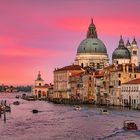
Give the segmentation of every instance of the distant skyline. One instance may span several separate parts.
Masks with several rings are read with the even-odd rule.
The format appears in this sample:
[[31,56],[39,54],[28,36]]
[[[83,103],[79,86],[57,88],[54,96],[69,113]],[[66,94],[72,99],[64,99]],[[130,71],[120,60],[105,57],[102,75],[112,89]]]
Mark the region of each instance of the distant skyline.
[[135,35],[135,37],[139,48],[140,44],[140,7],[139,9],[140,1],[138,0],[105,0],[62,0],[12,0],[5,0],[0,2],[0,84],[10,84],[17,85],[34,84],[34,80],[35,80],[39,71],[41,72],[42,76],[46,83],[53,82],[53,70],[57,67],[62,67],[73,63],[75,58],[77,49],[81,41],[86,38],[86,33],[92,17],[98,33],[98,38],[102,40],[106,46],[109,57],[111,62],[112,53],[117,46],[118,48],[118,44],[121,34],[125,42],[129,39],[131,43]]

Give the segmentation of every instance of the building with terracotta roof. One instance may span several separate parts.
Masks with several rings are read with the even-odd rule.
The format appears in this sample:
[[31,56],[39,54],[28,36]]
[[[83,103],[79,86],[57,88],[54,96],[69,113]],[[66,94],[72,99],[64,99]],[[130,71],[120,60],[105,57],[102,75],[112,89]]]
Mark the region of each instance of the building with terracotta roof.
[[127,82],[122,84],[121,90],[122,94],[122,105],[124,106],[131,107],[137,109],[138,107],[139,105],[140,107],[140,78],[136,78],[138,79],[131,80]]
[[80,73],[84,71],[84,70],[81,66],[77,65],[73,65],[75,64],[67,66],[66,66],[62,68],[58,68],[54,70],[54,88],[53,99],[60,100],[66,100],[70,99],[71,93],[71,89],[70,85],[69,80],[72,75],[75,75]]
[[107,94],[109,99],[110,105],[122,105],[122,100],[121,85],[124,83],[133,79],[140,78],[140,68],[136,66],[132,63],[128,64],[122,63],[124,64],[113,64],[109,66],[104,68],[104,73],[105,89],[107,90],[105,90]]

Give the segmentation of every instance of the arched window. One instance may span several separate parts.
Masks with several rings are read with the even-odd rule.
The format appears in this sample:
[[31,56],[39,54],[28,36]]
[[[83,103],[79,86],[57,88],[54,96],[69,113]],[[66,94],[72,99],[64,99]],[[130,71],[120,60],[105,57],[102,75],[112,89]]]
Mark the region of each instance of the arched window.
[[119,77],[120,79],[121,75],[119,72]]
[[101,68],[100,67],[100,64],[98,62],[97,64],[97,69]]
[[118,84],[120,87],[121,85],[121,81],[119,79]]
[[96,53],[96,49],[95,47],[95,51]]

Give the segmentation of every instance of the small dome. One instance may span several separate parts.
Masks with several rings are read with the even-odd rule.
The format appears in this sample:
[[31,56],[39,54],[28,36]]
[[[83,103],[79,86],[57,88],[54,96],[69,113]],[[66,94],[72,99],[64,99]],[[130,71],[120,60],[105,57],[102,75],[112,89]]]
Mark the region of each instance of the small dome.
[[131,56],[129,50],[127,48],[123,47],[124,48],[116,48],[114,52],[113,51],[112,59],[131,59]]
[[115,49],[112,55],[112,60],[115,59],[131,59],[131,56],[129,50],[124,46],[124,42],[122,38],[122,37],[121,35],[121,39],[120,39],[118,48]]
[[107,53],[106,47],[105,46],[103,42],[97,38],[87,38],[81,42],[77,50],[77,53]]

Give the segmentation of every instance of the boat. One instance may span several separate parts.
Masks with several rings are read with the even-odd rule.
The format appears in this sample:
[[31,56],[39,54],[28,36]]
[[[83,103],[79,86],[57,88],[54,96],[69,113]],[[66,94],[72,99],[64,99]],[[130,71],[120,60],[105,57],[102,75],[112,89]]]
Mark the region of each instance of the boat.
[[5,111],[6,112],[11,112],[11,107],[7,105],[4,105],[0,107],[1,109],[1,113]]
[[81,107],[80,106],[76,106],[75,105],[74,110],[81,110]]
[[35,101],[36,100],[34,96],[26,96],[26,100],[29,101]]
[[15,98],[17,98],[17,99],[21,97],[18,95],[17,94]]
[[108,115],[109,113],[107,109],[101,109],[100,112],[102,115]]
[[6,113],[7,112],[11,112],[11,107],[6,105],[5,108]]
[[137,130],[138,128],[136,124],[133,120],[125,120],[123,126],[124,124],[123,128],[126,130]]
[[19,105],[21,103],[18,101],[13,102],[14,105]]
[[33,113],[38,113],[38,110],[37,109],[33,109],[32,112]]

